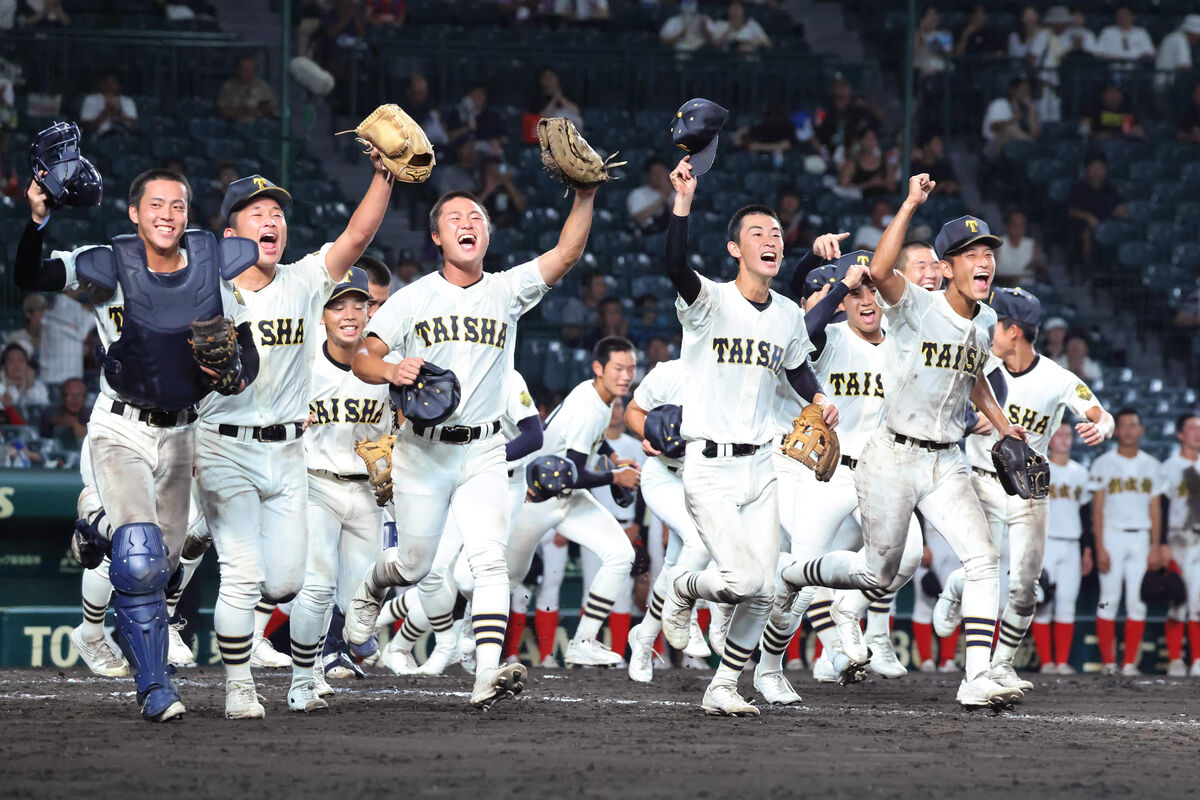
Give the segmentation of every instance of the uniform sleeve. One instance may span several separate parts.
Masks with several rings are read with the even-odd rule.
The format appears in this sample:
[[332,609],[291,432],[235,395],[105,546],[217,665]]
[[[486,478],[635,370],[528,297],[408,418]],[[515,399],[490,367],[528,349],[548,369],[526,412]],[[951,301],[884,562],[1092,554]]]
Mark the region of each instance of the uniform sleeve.
[[66,274],[64,290],[73,290],[79,288],[79,282],[75,266],[76,260],[79,254],[94,246],[85,246],[70,251],[60,250],[51,251],[50,259],[58,259],[63,263]]
[[1081,489],[1081,493],[1077,504],[1081,507],[1085,505],[1091,501],[1093,493],[1090,483],[1087,471],[1082,465],[1078,465],[1078,477]]
[[508,400],[506,412],[507,416],[515,423],[527,418],[538,414],[537,408],[522,376],[514,371],[510,377],[510,383],[508,391]]
[[402,356],[405,355],[404,341],[406,332],[411,330],[412,324],[410,306],[408,299],[409,290],[407,286],[391,297],[387,303],[383,304],[368,323],[365,332],[365,336],[374,336],[387,345],[389,352],[399,352]]
[[609,416],[588,412],[592,409],[586,408],[581,394],[574,394],[565,400],[561,411],[556,417],[556,423],[565,426],[566,434],[563,449],[576,451],[590,457],[597,442],[603,440],[603,434],[608,424]]
[[642,409],[647,412],[664,403],[661,387],[663,380],[663,370],[657,365],[645,377],[635,390],[633,396],[634,402]]
[[934,293],[921,289],[904,277],[904,291],[902,295],[894,305],[889,305],[877,291],[876,294],[877,302],[883,310],[885,317],[890,324],[904,323],[910,327],[917,328],[921,314],[932,304]]
[[521,317],[540,302],[550,288],[543,278],[536,259],[500,273],[500,279],[507,288],[511,297],[509,312],[511,317],[515,319]]
[[224,315],[232,319],[235,327],[245,323],[251,322],[251,317],[248,309],[230,282],[221,281],[220,288]]
[[1063,379],[1062,402],[1081,420],[1086,420],[1087,411],[1094,407],[1099,407],[1099,403],[1087,384],[1069,371],[1064,370]]
[[1166,465],[1151,456],[1146,456],[1152,467],[1151,471],[1152,479],[1152,495],[1167,495],[1171,490],[1171,486],[1167,474]]
[[317,296],[321,298],[322,303],[332,292],[335,282],[329,272],[326,262],[326,256],[334,243],[326,243],[318,251],[308,254],[290,267],[303,278],[308,287],[311,296]]
[[810,338],[805,323],[803,310],[796,304],[795,309],[795,323],[793,327],[793,334],[785,351],[783,365],[784,369],[795,369],[801,366],[809,354],[815,351],[815,347]]
[[719,307],[719,294],[715,291],[716,283],[699,274],[700,290],[694,302],[688,306],[681,296],[677,296],[676,301],[677,316],[684,328],[691,330],[704,330],[710,326]]
[[1105,466],[1105,457],[1100,457],[1094,461],[1088,473],[1088,480],[1085,488],[1091,493],[1104,491],[1107,478]]

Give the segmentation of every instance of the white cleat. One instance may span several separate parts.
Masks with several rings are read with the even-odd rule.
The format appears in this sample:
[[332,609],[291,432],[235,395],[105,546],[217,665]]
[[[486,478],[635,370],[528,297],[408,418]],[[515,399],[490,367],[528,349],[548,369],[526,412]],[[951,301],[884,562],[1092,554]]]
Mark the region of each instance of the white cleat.
[[226,680],[226,689],[225,714],[227,719],[263,719],[265,715],[265,710],[256,693],[255,684],[251,678],[247,680]]
[[183,639],[180,630],[185,623],[181,622],[169,624],[168,657],[168,663],[178,668],[190,668],[198,666],[193,652]]
[[1042,664],[1040,669],[1040,673],[1046,675],[1052,675],[1059,674],[1057,665],[1053,663],[1050,662]]
[[313,679],[316,693],[321,698],[329,697],[335,694],[335,689],[331,686],[326,678],[322,664],[319,659],[314,669]]
[[1167,673],[1168,677],[1187,677],[1189,670],[1182,659],[1175,659],[1170,662],[1168,666]]
[[556,657],[552,654],[547,654],[539,663],[539,667],[545,669],[558,669],[559,665]]
[[656,654],[653,647],[654,639],[647,643],[643,640],[641,623],[630,630],[628,639],[631,651],[628,667],[628,674],[631,680],[642,683],[648,683],[652,681],[654,660]]
[[948,594],[948,589],[943,589],[936,602],[932,614],[932,626],[935,634],[940,638],[945,638],[951,635],[960,624],[962,615],[960,598]]
[[711,603],[710,608],[710,615],[709,642],[713,655],[722,656],[734,608],[732,604],[718,603]]
[[395,675],[411,675],[419,673],[419,666],[411,650],[397,648],[393,649],[389,641],[389,646],[382,651],[380,662]]
[[1121,670],[1121,675],[1124,677],[1140,677],[1143,673],[1140,671],[1135,663],[1125,663]]
[[1190,677],[1200,677],[1200,659],[1196,659],[1192,664],[1189,673]]
[[868,638],[866,642],[869,650],[870,658],[868,669],[873,673],[885,678],[900,678],[908,675],[908,670],[900,661],[892,645],[891,638],[885,633]]
[[858,617],[841,611],[840,597],[832,603],[829,609],[830,616],[835,625],[840,638],[844,652],[850,660],[865,665],[870,659],[868,648],[863,636]]
[[622,657],[593,638],[579,640],[573,639],[569,642],[564,659],[567,667],[591,666],[602,667],[612,667],[619,666],[622,662]]
[[802,698],[794,689],[788,680],[781,671],[761,671],[761,664],[755,669],[753,681],[754,688],[769,704],[786,705],[793,705],[802,702]]
[[80,656],[84,663],[93,674],[103,677],[124,677],[130,675],[130,667],[127,661],[115,651],[103,635],[97,640],[88,640],[83,637],[82,626],[73,629],[69,636],[70,641]]
[[684,600],[677,592],[674,580],[669,580],[661,616],[662,632],[667,642],[674,648],[681,651],[687,647],[691,639],[690,629],[692,604]]
[[371,595],[368,590],[365,578],[358,587],[345,614],[345,621],[343,629],[343,637],[348,643],[356,645],[365,645],[374,632],[381,609],[382,599]]
[[925,659],[920,666],[919,671],[926,673],[934,673],[938,672],[938,667],[933,659]]
[[937,670],[939,673],[950,674],[957,673],[961,671],[957,664],[952,660],[948,660],[939,666]]
[[998,711],[1012,708],[1022,699],[1023,695],[1019,689],[1002,686],[988,677],[986,673],[982,673],[972,680],[963,679],[957,693],[957,702],[969,709],[988,708]]
[[[710,669],[709,665],[703,660],[687,656],[682,656],[680,663],[681,668],[701,671]],[[669,667],[669,662],[664,662],[664,668]]]
[[710,684],[705,693],[702,702],[702,708],[710,716],[755,717],[760,715],[759,709],[741,697],[735,685],[719,684]]
[[709,645],[705,640],[704,636],[695,613],[693,613],[691,618],[690,629],[690,639],[688,645],[684,648],[683,653],[687,656],[695,658],[704,659],[710,657],[713,653]]
[[813,678],[821,683],[837,683],[839,678],[839,673],[834,667],[833,663],[829,655],[829,649],[824,649],[813,665]]
[[288,706],[291,711],[298,712],[311,712],[329,709],[328,703],[319,695],[315,680],[306,678],[298,681],[293,679],[287,697]]
[[806,666],[801,658],[798,658],[787,661],[784,667],[785,671],[794,672],[801,672],[805,670]]
[[994,682],[1006,688],[1017,689],[1023,692],[1031,690],[1035,687],[1032,682],[1021,678],[1016,672],[1011,662],[1001,661],[992,664],[987,675]]
[[292,659],[287,655],[279,653],[270,641],[264,637],[256,635],[253,640],[249,664],[253,667],[275,669],[287,668],[292,666]]
[[470,704],[484,711],[489,711],[495,703],[501,700],[513,698],[523,690],[527,676],[526,668],[520,663],[500,667],[477,676]]
[[847,685],[863,681],[866,677],[869,662],[860,662],[856,661],[843,652],[834,652],[830,657],[832,667],[837,677],[835,681],[841,685]]
[[1119,670],[1117,664],[1114,662],[1107,662],[1102,664],[1099,671],[1101,675],[1108,676],[1114,676],[1118,674]]
[[157,723],[167,722],[182,718],[186,714],[186,709],[181,701],[175,701],[169,705],[166,709],[150,720]]
[[1056,673],[1061,676],[1067,676],[1076,675],[1076,670],[1068,663],[1064,662],[1057,665],[1056,669]]
[[417,671],[416,674],[427,675],[442,675],[448,667],[462,660],[462,656],[459,646],[459,636],[456,630],[451,630],[436,634],[436,646],[425,662]]

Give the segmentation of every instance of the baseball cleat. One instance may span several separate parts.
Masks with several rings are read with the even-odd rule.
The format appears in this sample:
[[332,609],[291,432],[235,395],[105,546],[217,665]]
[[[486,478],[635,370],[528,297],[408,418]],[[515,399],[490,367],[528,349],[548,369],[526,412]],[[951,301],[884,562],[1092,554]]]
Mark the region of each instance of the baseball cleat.
[[927,673],[934,673],[938,671],[937,664],[931,659],[925,659],[920,666],[919,671]]
[[1118,674],[1118,665],[1114,662],[1107,662],[1102,664],[1099,671],[1101,675],[1110,676],[1114,676]]
[[313,679],[316,693],[319,697],[323,698],[331,696],[335,694],[335,690],[328,682],[324,673],[323,666],[317,666],[313,672]]
[[[685,669],[700,670],[706,670],[711,669],[706,661],[688,656],[682,656],[680,664],[681,668]],[[663,666],[668,667],[670,662],[665,662]]]
[[860,662],[853,659],[843,652],[835,652],[830,656],[833,669],[837,675],[836,683],[843,686],[855,683],[862,682],[866,678],[869,662]]
[[826,649],[822,651],[821,655],[817,658],[813,665],[813,678],[821,683],[837,683],[839,679],[839,673],[834,667],[833,663],[829,656],[830,651]]
[[957,673],[961,670],[953,659],[951,659],[946,661],[938,667],[937,671],[941,673],[950,674]]
[[934,632],[939,638],[945,638],[953,634],[960,623],[962,615],[960,598],[948,594],[947,589],[943,589],[936,602],[932,614],[932,624]]
[[435,634],[436,646],[415,674],[425,675],[441,675],[450,666],[462,660],[462,654],[459,648],[459,637],[458,632],[452,629]]
[[523,691],[527,675],[526,668],[520,663],[500,667],[477,676],[473,693],[470,700],[471,705],[486,712],[498,701],[515,697]]
[[801,658],[795,658],[797,659],[792,659],[786,662],[784,669],[791,672],[803,672],[806,666]]
[[802,702],[801,698],[781,671],[761,671],[761,664],[755,669],[753,681],[754,688],[769,704],[792,705]]
[[225,718],[230,719],[261,719],[265,717],[265,710],[257,695],[253,679],[236,680],[232,679],[226,681]]
[[1182,659],[1174,659],[1169,663],[1167,671],[1168,677],[1187,677],[1189,670]]
[[325,710],[329,708],[328,703],[320,696],[314,679],[305,678],[298,681],[294,680],[290,687],[287,697],[288,706],[291,711],[308,713],[309,712]]
[[622,657],[593,638],[579,640],[572,639],[569,643],[563,660],[567,667],[590,666],[611,667],[621,665]]
[[185,715],[186,709],[184,705],[180,700],[176,699],[168,704],[165,709],[152,716],[146,717],[147,721],[162,723],[180,719]]
[[655,637],[648,642],[643,641],[641,623],[630,630],[628,638],[631,651],[628,668],[628,675],[632,681],[644,683],[650,683],[653,677],[653,662],[656,654],[653,647]]
[[380,658],[382,664],[396,675],[408,675],[417,674],[419,667],[411,650],[399,649],[392,649],[389,642],[389,647],[384,649]]
[[892,645],[890,635],[880,634],[867,639],[868,650],[870,657],[868,668],[871,672],[885,678],[899,678],[908,675],[908,669],[900,661]]
[[696,615],[693,613],[690,626],[690,639],[688,644],[683,651],[685,655],[696,658],[704,659],[709,657],[713,654],[709,645],[705,640]]
[[189,668],[198,666],[193,652],[183,639],[180,631],[186,623],[182,619],[169,625],[168,656],[168,663],[178,668]]
[[956,698],[959,703],[968,709],[989,708],[997,711],[1012,708],[1024,697],[1019,689],[1002,686],[989,678],[986,674],[982,673],[972,680],[964,679],[960,684]]
[[365,580],[358,586],[350,604],[350,608],[346,610],[343,631],[343,637],[348,643],[360,645],[365,644],[374,633],[381,608],[382,599],[372,595],[369,591]]
[[1196,659],[1192,664],[1189,673],[1190,677],[1200,677],[1200,659]]
[[710,684],[705,693],[702,702],[702,708],[709,716],[726,716],[739,717],[760,716],[759,709],[741,697],[735,685],[719,684]]
[[[667,642],[675,649],[682,650],[690,643],[690,629],[692,604],[686,601],[679,595],[675,585],[675,580],[669,580],[661,614],[662,632]],[[715,624],[715,608],[712,620]],[[710,633],[712,628],[710,624]]]
[[732,604],[718,603],[710,603],[710,610],[709,643],[714,655],[720,656],[723,652],[734,608]]
[[865,665],[870,658],[866,642],[864,640],[858,617],[842,611],[840,606],[841,596],[832,603],[829,609],[830,616],[835,625],[841,640],[844,652],[850,660]]
[[1121,675],[1124,677],[1139,677],[1143,675],[1135,663],[1125,663],[1121,670]]
[[1001,661],[991,665],[988,676],[991,680],[1004,687],[1021,690],[1022,692],[1034,689],[1034,684],[1030,681],[1020,678],[1011,662]]
[[278,669],[292,667],[292,659],[287,655],[279,653],[274,647],[270,640],[262,636],[256,635],[253,640],[249,663],[251,667]]
[[1057,665],[1056,670],[1057,674],[1061,676],[1068,676],[1076,674],[1076,670],[1068,663],[1064,662]]
[[538,666],[544,669],[558,669],[559,665],[556,657],[552,654],[548,654],[542,658]]
[[1041,664],[1040,672],[1041,674],[1050,675],[1058,674],[1058,670],[1057,665],[1051,662]]
[[106,638],[102,635],[98,640],[86,640],[83,635],[82,626],[73,629],[68,637],[84,663],[93,674],[103,677],[124,677],[130,674],[130,668],[128,662],[113,649]]
[[373,633],[368,641],[362,645],[349,644],[348,647],[351,657],[364,662],[368,659],[377,659],[379,648],[379,638],[377,633]]

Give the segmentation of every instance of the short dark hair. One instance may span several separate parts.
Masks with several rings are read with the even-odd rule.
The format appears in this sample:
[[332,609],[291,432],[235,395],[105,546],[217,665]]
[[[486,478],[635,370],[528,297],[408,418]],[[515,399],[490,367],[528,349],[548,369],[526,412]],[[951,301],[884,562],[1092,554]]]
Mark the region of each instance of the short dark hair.
[[936,251],[932,244],[924,240],[918,239],[909,239],[902,244],[899,253],[899,258],[896,266],[907,264],[907,255],[909,250],[919,248],[933,250],[936,257]]
[[1107,158],[1103,153],[1094,151],[1086,155],[1084,163],[1085,167],[1089,166],[1094,162],[1098,161],[1106,165],[1107,163]]
[[598,311],[603,306],[616,304],[619,308],[622,306],[621,300],[617,297],[609,296],[600,300],[597,306]]
[[1007,92],[1011,93],[1016,88],[1023,84],[1030,84],[1030,78],[1023,73],[1012,76],[1008,83]]
[[760,204],[751,204],[740,209],[733,214],[729,222],[727,230],[728,241],[736,243],[738,242],[744,218],[749,215],[754,214],[763,214],[771,217],[778,221],[778,216],[774,210],[768,206]]
[[490,231],[491,225],[490,218],[486,209],[480,201],[472,192],[464,190],[455,190],[442,195],[434,204],[430,212],[429,219],[431,232],[436,232],[443,207],[449,201],[458,198],[465,198],[475,203],[482,212]]
[[10,352],[20,352],[27,364],[32,364],[32,360],[29,354],[21,344],[13,342],[6,346],[0,354],[0,363],[5,363]]
[[593,361],[600,363],[602,367],[606,365],[614,352],[634,352],[635,348],[633,344],[628,338],[620,336],[607,336],[600,339],[593,348]]
[[74,383],[80,384],[83,388],[86,396],[87,390],[86,382],[81,377],[70,377],[62,382],[59,387],[60,396],[65,399],[67,392],[68,386]]
[[1021,332],[1026,342],[1031,344],[1036,341],[1038,332],[1038,327],[1014,320],[1014,319],[1006,317],[1000,317],[998,321],[1008,327],[1016,326]]
[[145,171],[135,177],[130,186],[129,195],[129,205],[134,206],[139,205],[148,183],[154,180],[164,180],[173,181],[181,184],[185,187],[188,206],[192,204],[193,194],[190,184],[184,175],[176,171],[160,167],[156,167]]
[[667,164],[663,159],[656,156],[652,156],[643,162],[643,174],[648,173],[653,166],[660,165],[666,168]]
[[375,257],[367,255],[363,255],[355,262],[354,266],[361,268],[367,273],[369,283],[380,285],[390,285],[391,277],[390,273],[383,261]]
[[1178,416],[1175,422],[1175,427],[1176,433],[1180,433],[1188,420],[1192,418],[1200,418],[1200,411],[1192,410]]
[[1136,416],[1140,424],[1140,412],[1135,408],[1130,406],[1126,406],[1119,409],[1114,415],[1114,424],[1119,424],[1122,417],[1130,415]]
[[661,342],[665,346],[669,347],[670,345],[666,338],[660,335],[655,334],[649,337],[646,341],[645,349],[649,349],[649,347],[652,343],[656,341]]
[[656,308],[659,304],[659,299],[657,295],[648,292],[638,295],[634,300],[635,306],[640,307],[646,305],[654,305]]

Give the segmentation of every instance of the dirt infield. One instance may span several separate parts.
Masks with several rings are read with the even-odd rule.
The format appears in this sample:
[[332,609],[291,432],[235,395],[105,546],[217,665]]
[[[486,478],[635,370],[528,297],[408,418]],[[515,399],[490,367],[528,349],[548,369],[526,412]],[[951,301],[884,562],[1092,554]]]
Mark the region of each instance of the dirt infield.
[[651,685],[632,684],[621,671],[533,670],[527,694],[484,715],[466,708],[467,676],[457,670],[446,678],[373,677],[341,684],[328,713],[304,716],[286,711],[287,672],[258,673],[269,716],[263,722],[225,722],[219,670],[184,670],[179,684],[190,713],[184,721],[160,727],[141,722],[135,714],[130,679],[97,679],[81,670],[0,670],[0,797],[350,797],[381,793],[425,797],[647,797],[850,796],[943,797],[956,787],[987,795],[1040,793],[1052,796],[1181,796],[1194,792],[1199,772],[1194,757],[1200,744],[1200,680],[1035,677],[1037,687],[1014,713],[963,712],[953,702],[957,676],[918,673],[896,681],[873,680],[854,687],[820,686],[802,673],[793,679],[805,702],[797,708],[766,708],[759,719],[709,719],[697,708],[708,672],[662,671]]

